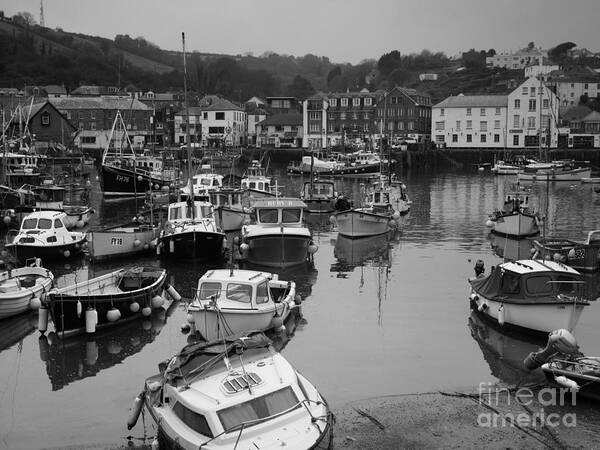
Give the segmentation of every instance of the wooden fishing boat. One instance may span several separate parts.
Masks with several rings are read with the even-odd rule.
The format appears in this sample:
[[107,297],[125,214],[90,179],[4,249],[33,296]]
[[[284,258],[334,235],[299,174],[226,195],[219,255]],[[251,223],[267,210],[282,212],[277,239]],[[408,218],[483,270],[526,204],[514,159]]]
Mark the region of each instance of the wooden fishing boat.
[[261,332],[242,336],[234,336],[213,342],[190,344],[169,360],[159,365],[160,373],[146,380],[143,391],[136,399],[127,424],[129,429],[133,428],[144,405],[159,429],[156,445],[165,448],[196,449],[266,448],[283,447],[298,449],[330,449],[333,444],[333,417],[327,403],[315,387],[280,354],[271,347],[271,341]]
[[255,200],[265,198],[274,198],[279,194],[278,190],[272,183],[272,179],[266,175],[266,170],[263,168],[258,160],[253,160],[247,170],[246,174],[241,180],[241,188],[247,191],[250,204],[252,207]]
[[529,196],[524,192],[517,191],[507,195],[501,210],[494,211],[488,218],[486,225],[492,228],[492,232],[503,236],[515,238],[521,238],[535,235],[539,233],[539,229],[540,219],[538,215],[529,205]]
[[131,268],[123,268],[100,276],[58,289],[53,289],[49,294],[48,304],[55,331],[61,336],[82,332],[94,333],[98,328],[103,328],[141,315],[149,316],[153,308],[160,308],[164,303],[164,289],[174,300],[178,300],[178,295],[172,286],[165,286],[167,271],[161,268],[140,266]]
[[246,194],[245,190],[233,188],[220,188],[209,192],[209,198],[214,207],[216,223],[224,232],[240,230],[245,223],[249,220],[251,209],[246,206],[248,202],[245,198]]
[[300,198],[307,206],[308,213],[326,213],[334,211],[337,198],[337,194],[335,191],[335,186],[333,181],[316,179],[318,180],[308,181],[304,183]]
[[256,220],[253,224],[245,225],[242,229],[239,251],[242,258],[252,264],[270,267],[287,267],[309,262],[318,248],[314,243],[310,232],[303,222],[303,215],[307,205],[298,199],[288,198],[278,199],[257,199],[254,204]]
[[496,265],[487,276],[483,274],[482,262],[476,265],[476,271],[479,275],[468,280],[471,286],[470,301],[471,309],[477,310],[491,320],[498,322],[502,326],[513,327],[534,333],[548,333],[556,329],[564,328],[570,330],[574,329],[584,308],[591,303],[580,295],[585,282],[582,275],[572,268],[558,262],[538,260],[517,260]]
[[237,269],[210,270],[200,278],[193,301],[188,307],[188,317],[194,325],[196,330],[207,340],[213,340],[234,334],[254,330],[265,331],[271,328],[277,328],[281,326],[295,304],[295,282],[279,280],[277,276],[269,273]]
[[595,271],[600,269],[600,230],[594,230],[589,232],[585,241],[577,241],[567,238],[551,237],[534,240],[533,244],[535,251],[534,257],[542,259],[552,259],[568,265],[579,271]]
[[33,258],[41,257],[45,260],[60,259],[65,259],[81,252],[83,246],[86,242],[86,233],[68,231],[65,224],[66,216],[65,212],[47,211],[38,211],[30,214],[24,218],[19,231],[15,234],[9,233],[6,237],[7,242],[5,248],[10,251],[19,259],[23,261]]
[[52,286],[54,279],[52,272],[41,266],[40,258],[29,261],[25,267],[6,270],[0,273],[0,319],[17,315],[30,310],[37,310],[45,299]]
[[157,226],[135,222],[88,231],[87,235],[89,256],[94,261],[104,260],[130,256],[154,250],[155,244],[154,240],[157,238],[159,230]]

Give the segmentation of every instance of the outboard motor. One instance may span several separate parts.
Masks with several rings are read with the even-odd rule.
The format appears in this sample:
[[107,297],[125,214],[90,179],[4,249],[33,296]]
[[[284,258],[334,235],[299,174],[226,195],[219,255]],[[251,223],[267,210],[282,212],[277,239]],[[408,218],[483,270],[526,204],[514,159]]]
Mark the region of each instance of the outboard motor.
[[474,269],[476,278],[477,277],[478,277],[485,272],[484,261],[479,259],[478,261],[477,259]]
[[533,352],[528,355],[524,361],[524,366],[529,370],[537,369],[550,360],[555,354],[560,353],[567,355],[575,355],[579,354],[579,348],[575,338],[567,329],[561,329],[553,331],[549,335],[547,345],[541,352]]

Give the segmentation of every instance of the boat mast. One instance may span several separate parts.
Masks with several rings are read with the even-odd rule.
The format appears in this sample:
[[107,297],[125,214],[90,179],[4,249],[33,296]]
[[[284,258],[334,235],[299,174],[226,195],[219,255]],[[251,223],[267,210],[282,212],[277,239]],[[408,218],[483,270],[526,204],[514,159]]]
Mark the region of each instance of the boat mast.
[[[543,87],[542,76],[542,60],[543,58],[541,50],[540,51],[538,60],[539,62],[539,71],[538,75],[539,79],[539,94],[538,92],[539,100],[538,109],[539,109],[538,140],[538,148],[539,158],[542,159],[542,146],[541,139],[543,131],[542,130],[542,91]],[[548,156],[546,153],[545,158],[545,162],[548,162]]]
[[[187,95],[187,67],[186,62],[185,39],[185,34],[186,33],[182,32],[183,65],[184,71],[184,101],[186,116],[186,142],[188,165],[188,182],[189,198],[193,201],[192,168],[192,157],[189,126],[190,126],[189,119],[189,111]],[[194,209],[192,206],[192,218],[194,215]]]

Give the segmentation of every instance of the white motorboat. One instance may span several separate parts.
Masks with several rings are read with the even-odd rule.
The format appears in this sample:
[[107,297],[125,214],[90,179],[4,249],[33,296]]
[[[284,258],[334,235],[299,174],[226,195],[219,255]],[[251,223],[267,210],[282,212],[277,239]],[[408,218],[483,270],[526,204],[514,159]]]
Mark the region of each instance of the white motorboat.
[[[218,174],[213,172],[210,165],[206,164],[201,166],[201,171],[192,177],[191,184],[194,196],[195,197],[206,196],[213,191],[223,187],[223,175]],[[181,194],[187,196],[189,195],[189,184],[179,189]]]
[[255,200],[263,198],[275,198],[278,194],[278,189],[274,186],[273,186],[271,178],[266,175],[266,172],[258,160],[253,160],[249,168],[248,166],[246,175],[241,179],[241,188],[247,191],[251,207]]
[[86,233],[68,231],[65,224],[66,216],[65,212],[47,211],[38,211],[30,214],[24,218],[19,231],[16,235],[8,233],[7,238],[6,249],[12,251],[16,257],[23,261],[32,258],[40,257],[46,260],[67,258],[82,251],[82,247],[86,242]]
[[246,190],[230,188],[220,188],[209,192],[210,200],[214,207],[217,224],[224,232],[240,230],[245,223],[249,220],[251,209],[247,206],[248,202],[245,199]]
[[0,319],[17,315],[29,310],[37,310],[41,306],[41,302],[45,300],[47,293],[51,289],[54,279],[52,272],[41,266],[41,261],[38,257],[28,262],[25,267],[10,269],[4,271],[0,273]]
[[201,277],[193,300],[188,307],[188,317],[203,338],[210,341],[230,335],[253,330],[265,331],[269,329],[281,327],[295,303],[295,282],[279,280],[277,276],[270,273],[236,269],[210,270]]
[[492,232],[504,236],[515,238],[521,238],[535,235],[539,233],[540,218],[529,205],[529,198],[527,194],[523,192],[515,192],[507,195],[501,210],[497,210],[492,213],[487,220],[486,225],[492,227]]
[[318,248],[314,243],[310,232],[303,222],[303,217],[306,204],[298,199],[288,198],[278,199],[256,199],[254,206],[256,219],[254,224],[245,225],[242,229],[239,250],[241,257],[250,263],[265,266],[282,268],[309,262]]
[[581,296],[582,288],[585,283],[581,274],[572,268],[558,262],[539,260],[517,260],[496,265],[487,276],[483,275],[483,267],[476,266],[477,277],[469,279],[471,287],[470,306],[502,326],[510,326],[536,333],[547,333],[553,330],[562,328],[573,330],[578,322],[584,307],[589,305],[589,301]]
[[591,177],[591,167],[576,167],[570,163],[557,163],[552,163],[550,167],[544,165],[540,166],[530,165],[525,167],[524,171],[517,174],[518,180],[520,182],[550,182],[567,181],[571,182],[580,181],[585,178]]
[[283,447],[297,449],[320,449],[333,448],[333,418],[327,403],[315,387],[282,356],[271,347],[271,342],[263,333],[254,333],[247,336],[232,337],[209,343],[190,344],[169,360],[159,365],[161,373],[146,380],[143,392],[136,398],[127,424],[129,429],[134,427],[144,405],[159,428],[156,444],[162,448],[199,449],[253,449]]
[[315,213],[326,213],[334,211],[337,198],[337,194],[335,191],[335,186],[333,181],[316,179],[318,180],[308,181],[304,183],[300,198],[307,206],[308,212]]

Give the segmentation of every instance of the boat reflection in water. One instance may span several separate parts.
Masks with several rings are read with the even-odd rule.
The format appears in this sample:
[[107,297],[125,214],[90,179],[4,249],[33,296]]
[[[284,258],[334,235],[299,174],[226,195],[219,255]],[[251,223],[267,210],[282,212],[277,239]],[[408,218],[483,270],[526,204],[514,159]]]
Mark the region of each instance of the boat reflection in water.
[[331,272],[350,272],[356,267],[366,265],[370,262],[377,266],[390,264],[390,250],[392,239],[393,241],[397,233],[392,231],[385,234],[357,239],[353,239],[339,234],[335,240],[334,253],[337,263],[333,264],[331,268]]
[[176,303],[174,302],[164,308],[154,311],[150,317],[137,319],[122,325],[115,326],[107,330],[97,331],[93,336],[83,335],[77,335],[62,340],[54,333],[39,338],[40,359],[45,363],[47,373],[51,383],[53,391],[59,390],[71,383],[86,378],[95,376],[100,372],[122,362],[127,358],[140,352],[144,346],[154,341],[164,326]]
[[35,312],[31,311],[31,312],[0,320],[0,352],[10,348],[27,337],[37,329],[38,318]]
[[508,385],[513,386],[518,386],[544,383],[545,377],[541,370],[529,372],[523,365],[523,360],[528,356],[530,352],[537,351],[545,345],[544,339],[537,339],[505,330],[500,330],[494,325],[486,320],[478,312],[472,312],[468,320],[468,326],[472,336],[478,344],[486,361],[489,365],[492,375]]
[[532,253],[531,249],[533,248],[532,239],[528,238],[516,239],[490,233],[488,237],[491,246],[494,253],[498,256],[505,259],[505,261],[513,261],[523,259],[528,259]]

